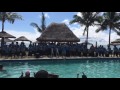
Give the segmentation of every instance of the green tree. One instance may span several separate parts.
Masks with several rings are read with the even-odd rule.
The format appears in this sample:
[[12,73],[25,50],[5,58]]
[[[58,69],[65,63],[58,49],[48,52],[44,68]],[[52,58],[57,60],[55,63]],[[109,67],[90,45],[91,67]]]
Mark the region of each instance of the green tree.
[[[17,14],[18,13],[10,12],[0,12],[0,20],[2,23],[2,32],[4,32],[4,25],[5,21],[9,21],[8,22],[13,24],[14,23],[16,19],[22,20],[22,16]],[[2,38],[1,42],[1,46],[2,46],[4,42],[4,38]]]
[[22,16],[17,14],[18,13],[10,12],[0,12],[0,21],[2,21],[2,33],[4,30],[4,25],[5,21],[7,21],[13,24],[14,23],[16,19],[18,19],[22,20]]
[[99,23],[99,28],[96,30],[97,34],[100,30],[101,31],[109,30],[109,46],[111,42],[110,43],[111,35],[111,30],[117,33],[118,34],[119,34],[120,28],[120,14],[116,12],[104,12],[102,18],[100,25]]
[[100,12],[80,12],[81,14],[81,16],[75,15],[72,17],[74,18],[71,22],[70,20],[70,24],[77,23],[79,23],[82,27],[84,25],[85,26],[83,34],[84,36],[86,31],[87,32],[86,43],[87,46],[88,42],[88,37],[89,27],[92,26],[96,25],[96,24],[101,22],[102,17],[98,14],[100,14]]
[[45,21],[45,16],[43,12],[42,13],[41,26],[40,26],[36,23],[32,22],[30,25],[34,27],[38,30],[38,32],[42,33],[46,28]]

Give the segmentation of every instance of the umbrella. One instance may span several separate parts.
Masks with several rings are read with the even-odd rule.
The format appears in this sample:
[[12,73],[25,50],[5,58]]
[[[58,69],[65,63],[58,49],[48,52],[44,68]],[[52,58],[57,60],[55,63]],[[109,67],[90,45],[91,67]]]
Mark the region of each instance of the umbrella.
[[0,32],[0,38],[2,38],[1,41],[1,48],[3,46],[4,42],[4,38],[16,38],[16,37],[4,31]]
[[24,36],[22,36],[18,38],[13,41],[31,41]]
[[[4,38],[4,42],[12,42],[14,41],[7,38]],[[1,39],[0,41],[1,43]]]
[[111,45],[120,45],[120,39],[116,39],[115,41],[111,42]]
[[2,32],[0,32],[0,38],[16,38],[16,37],[4,31]]

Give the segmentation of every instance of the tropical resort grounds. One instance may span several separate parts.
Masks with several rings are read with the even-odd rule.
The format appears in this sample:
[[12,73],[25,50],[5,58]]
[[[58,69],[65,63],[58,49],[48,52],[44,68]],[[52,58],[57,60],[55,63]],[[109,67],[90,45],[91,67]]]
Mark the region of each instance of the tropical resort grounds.
[[[97,42],[94,46],[93,44],[88,42],[88,29],[90,25],[94,24],[93,20],[89,23],[81,21],[81,24],[87,24],[86,28],[85,29],[85,33],[87,30],[87,37],[85,41],[81,43],[80,40],[65,23],[52,23],[46,27],[44,23],[45,19],[43,12],[42,15],[42,26],[41,24],[42,29],[38,28],[41,33],[40,37],[36,38],[36,42],[33,42],[26,37],[22,36],[18,38],[4,31],[4,24],[5,20],[9,19],[8,15],[12,15],[11,12],[0,12],[0,19],[2,19],[2,30],[0,33],[1,42],[0,53],[0,78],[119,78],[120,76],[120,69],[119,71],[120,65],[120,48],[116,45],[119,45],[120,41],[120,39],[118,39],[112,42],[110,42],[110,32],[109,35],[109,43],[106,48],[102,45],[98,45]],[[90,15],[97,16],[98,12],[81,12],[83,16],[82,20],[88,17],[89,18],[85,20],[92,19],[87,16],[94,18]],[[97,29],[97,32],[102,29],[108,28],[104,25],[108,24],[106,20],[101,26],[102,28]],[[69,23],[78,22],[80,22],[77,20],[81,20],[81,18],[77,16],[74,16],[75,19]],[[111,12],[106,14],[108,14],[108,17],[110,13],[111,18],[116,14],[117,17],[117,13]],[[104,21],[101,21],[101,17],[96,17],[95,21],[97,19],[99,23]],[[30,24],[35,27],[36,26],[35,22]],[[25,44],[26,41],[29,42],[29,46]],[[10,38],[15,38],[14,40],[8,39]],[[116,31],[118,35],[119,35],[119,31]],[[21,16],[17,18],[21,19]],[[112,26],[111,24],[115,24],[111,22],[110,24]],[[119,27],[119,23],[114,25],[118,25]],[[118,18],[117,19],[113,18],[113,19],[117,20]],[[14,13],[14,15],[18,15],[16,14]],[[119,29],[117,26],[116,28]]]
[[[83,71],[89,78],[99,78],[104,77],[102,78],[120,77],[119,74],[120,76],[118,69],[120,65],[119,64],[120,50],[115,44],[113,50],[109,45],[106,49],[104,46],[100,45],[101,46],[94,45],[89,43],[89,48],[86,47],[86,42],[82,43],[76,43],[80,40],[71,32],[68,31],[70,31],[68,27],[64,24],[62,24],[52,23],[42,34],[39,38],[37,38],[38,41],[33,43],[24,36],[22,36],[12,41],[12,40],[5,38],[4,40],[6,43],[4,43],[0,50],[1,61],[0,62],[4,66],[7,71],[0,72],[1,78],[16,78],[24,76],[24,74],[33,77],[37,77],[43,74],[44,73],[49,75],[49,78],[59,78],[57,77],[64,78],[81,78],[85,75],[82,76]],[[54,40],[52,37],[52,40],[50,34],[58,33],[62,32],[60,31],[65,29],[66,33],[70,35],[70,38],[67,34],[67,38],[66,40],[65,37],[66,35],[62,34],[61,33],[62,38],[58,39],[55,38],[59,36],[54,35]],[[30,44],[26,47],[25,43],[27,40]],[[54,42],[46,42],[47,38]],[[53,27],[58,27],[56,31],[54,31]],[[35,72],[38,73],[38,76],[33,75]],[[8,44],[7,45],[7,42],[12,42]],[[52,27],[52,30],[49,29]],[[23,42],[18,42],[21,41]],[[108,69],[111,68],[110,70]],[[109,71],[109,76],[108,74]]]

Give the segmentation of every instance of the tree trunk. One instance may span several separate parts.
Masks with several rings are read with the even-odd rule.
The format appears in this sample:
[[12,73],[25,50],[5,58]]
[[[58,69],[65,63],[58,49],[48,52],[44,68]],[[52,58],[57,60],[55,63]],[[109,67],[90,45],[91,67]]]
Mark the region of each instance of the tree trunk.
[[111,28],[110,26],[109,35],[109,45],[110,47],[110,43],[111,35]]
[[2,20],[2,33],[4,30],[4,22]]
[[4,27],[5,17],[3,14],[2,23],[2,33],[4,31]]
[[[2,33],[4,30],[4,24],[5,20],[3,15],[2,26]],[[1,48],[4,44],[4,37],[2,37],[1,40]]]
[[87,29],[87,33],[86,44],[86,48],[88,44],[88,26]]

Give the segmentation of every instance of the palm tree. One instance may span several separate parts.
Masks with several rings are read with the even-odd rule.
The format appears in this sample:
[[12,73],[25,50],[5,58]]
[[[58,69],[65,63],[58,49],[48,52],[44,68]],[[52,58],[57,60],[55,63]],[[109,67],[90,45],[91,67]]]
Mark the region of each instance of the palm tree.
[[100,23],[101,22],[101,18],[100,14],[99,16],[100,12],[81,12],[80,11],[81,15],[82,16],[74,15],[73,19],[74,18],[71,22],[70,20],[70,24],[77,23],[79,23],[82,27],[84,25],[85,26],[83,34],[84,36],[86,31],[87,33],[86,41],[86,45],[87,47],[88,39],[88,31],[90,26],[94,26],[96,24],[98,23],[96,22]]
[[45,21],[45,16],[43,12],[42,13],[42,18],[41,23],[42,23],[40,27],[37,23],[32,22],[30,25],[34,27],[38,30],[38,32],[42,33],[46,28]]
[[[7,21],[13,24],[14,23],[16,19],[18,19],[22,20],[22,16],[17,14],[18,13],[10,12],[0,12],[0,20],[2,23],[2,32],[4,32],[4,25],[5,21]],[[2,46],[4,42],[4,38],[2,38],[1,42],[1,46]]]
[[13,24],[14,23],[16,19],[18,19],[22,20],[22,16],[17,14],[18,13],[10,12],[0,12],[0,21],[2,21],[2,33],[4,30],[4,25],[5,21],[7,21]]
[[119,34],[120,26],[120,14],[116,12],[105,12],[104,14],[103,12],[102,20],[100,24],[99,25],[100,27],[95,31],[97,32],[107,30],[109,29],[109,47],[110,45],[111,31],[112,30],[118,34]]

